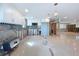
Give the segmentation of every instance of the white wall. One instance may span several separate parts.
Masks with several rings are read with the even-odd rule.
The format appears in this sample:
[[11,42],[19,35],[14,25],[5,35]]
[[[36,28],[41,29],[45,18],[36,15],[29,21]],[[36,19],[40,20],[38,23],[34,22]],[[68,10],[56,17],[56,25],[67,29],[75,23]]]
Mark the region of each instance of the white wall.
[[44,19],[39,19],[32,16],[28,16],[26,17],[27,19],[27,25],[30,26],[33,24],[31,23],[38,23],[38,26],[41,26],[41,22],[49,22],[49,19],[48,18]]
[[79,27],[79,23],[78,24],[77,22],[76,27]]
[[76,27],[79,27],[79,19],[77,20],[76,21]]
[[66,25],[68,24],[60,24],[60,29],[66,29]]
[[4,19],[3,18],[4,11],[1,5],[0,7],[0,22],[3,22]]
[[31,23],[38,23],[38,27],[39,26],[41,25],[40,21],[41,22],[40,20],[35,18],[31,16],[25,18],[27,18],[27,25],[30,26],[33,24]]
[[20,12],[15,9],[7,5],[2,5],[0,8],[3,10],[0,10],[0,16],[1,14],[0,19],[1,22],[16,24],[25,25],[25,18],[19,13]]

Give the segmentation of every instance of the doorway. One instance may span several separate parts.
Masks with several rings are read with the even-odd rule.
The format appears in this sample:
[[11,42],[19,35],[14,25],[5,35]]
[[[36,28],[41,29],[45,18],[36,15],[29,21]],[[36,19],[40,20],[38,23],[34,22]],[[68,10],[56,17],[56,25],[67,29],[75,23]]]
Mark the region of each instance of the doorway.
[[50,26],[50,35],[54,35],[52,34],[56,35],[57,31],[57,23],[53,21],[51,21],[49,22]]

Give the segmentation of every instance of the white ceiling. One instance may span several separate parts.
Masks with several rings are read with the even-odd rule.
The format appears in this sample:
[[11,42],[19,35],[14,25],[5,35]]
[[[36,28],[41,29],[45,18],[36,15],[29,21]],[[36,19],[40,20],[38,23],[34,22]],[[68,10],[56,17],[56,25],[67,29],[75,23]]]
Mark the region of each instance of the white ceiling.
[[[77,3],[59,3],[55,8],[54,3],[14,3],[12,4],[8,4],[13,7],[23,14],[25,16],[33,16],[39,18],[46,18],[48,15],[49,12],[49,16],[55,17],[54,16],[54,14],[56,10],[57,10],[57,11],[59,14],[60,18],[62,22],[72,22],[73,23],[77,21],[78,23],[79,15],[79,4]],[[25,9],[28,9],[30,11],[27,13],[25,13]],[[63,19],[63,17],[64,17],[64,18]],[[64,19],[65,18],[67,19]]]

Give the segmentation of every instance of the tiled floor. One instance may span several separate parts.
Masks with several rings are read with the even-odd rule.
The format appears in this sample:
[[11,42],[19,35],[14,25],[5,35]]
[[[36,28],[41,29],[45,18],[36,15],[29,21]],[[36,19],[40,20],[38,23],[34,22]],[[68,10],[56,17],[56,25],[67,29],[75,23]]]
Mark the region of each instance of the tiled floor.
[[39,56],[43,55],[44,56],[48,56],[49,55],[50,56],[51,55],[49,51],[49,48],[45,45],[43,45],[43,38],[39,36],[29,36],[27,37],[21,41],[18,47],[13,51],[11,55],[16,56],[16,55],[19,56]]
[[59,34],[55,36],[56,35],[50,36],[49,36],[45,38],[42,36],[28,36],[20,42],[19,46],[11,53],[11,56],[53,56],[51,55],[58,56],[79,56],[79,36],[78,38],[79,34],[68,32],[63,32]]

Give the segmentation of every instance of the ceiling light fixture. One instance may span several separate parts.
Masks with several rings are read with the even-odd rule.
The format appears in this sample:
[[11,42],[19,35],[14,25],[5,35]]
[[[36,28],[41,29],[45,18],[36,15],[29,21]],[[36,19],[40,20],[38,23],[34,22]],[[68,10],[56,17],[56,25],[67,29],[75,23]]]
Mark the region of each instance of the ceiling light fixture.
[[66,19],[69,17],[66,16],[62,18]]
[[58,13],[56,12],[55,11],[54,16],[58,16]]
[[25,9],[26,14],[28,12],[30,11],[27,9]]

